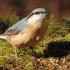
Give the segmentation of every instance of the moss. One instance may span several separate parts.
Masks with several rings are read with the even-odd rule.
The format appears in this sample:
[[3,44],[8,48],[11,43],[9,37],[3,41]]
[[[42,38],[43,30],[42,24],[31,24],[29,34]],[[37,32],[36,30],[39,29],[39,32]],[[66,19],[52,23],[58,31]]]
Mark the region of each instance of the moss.
[[[61,42],[59,41],[64,42],[65,41],[69,42],[70,40],[70,27],[69,29],[70,25],[69,22],[65,21],[56,22],[48,21],[48,30],[42,41],[40,42],[36,45],[35,45],[33,49],[36,55],[37,53],[37,55],[41,57],[36,57],[32,55],[33,53],[33,51],[29,48],[18,48],[20,49],[17,48],[18,51],[17,52],[18,56],[17,61],[13,55],[14,55],[14,48],[6,41],[1,41],[0,39],[0,65],[4,66],[2,67],[7,67],[8,69],[12,69],[13,68],[17,70],[38,70],[36,69],[41,70],[46,70],[47,68],[47,66],[40,63],[42,61],[39,59],[44,59],[44,50],[49,46],[48,43],[55,42],[56,41],[57,42]],[[14,16],[14,18],[7,21],[8,22],[13,25],[12,23],[16,23],[18,20],[18,16],[16,19]],[[54,47],[56,47],[55,45]],[[4,56],[6,57],[3,57]],[[40,60],[37,60],[38,59]]]

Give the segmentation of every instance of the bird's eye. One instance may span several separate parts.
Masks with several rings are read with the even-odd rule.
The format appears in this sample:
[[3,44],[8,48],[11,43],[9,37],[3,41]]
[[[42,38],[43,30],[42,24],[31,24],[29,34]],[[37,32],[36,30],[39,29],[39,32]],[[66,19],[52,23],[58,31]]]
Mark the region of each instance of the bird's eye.
[[36,12],[33,14],[44,14],[48,12],[46,12]]
[[43,12],[44,15],[46,12]]
[[36,12],[33,14],[40,14],[40,12]]

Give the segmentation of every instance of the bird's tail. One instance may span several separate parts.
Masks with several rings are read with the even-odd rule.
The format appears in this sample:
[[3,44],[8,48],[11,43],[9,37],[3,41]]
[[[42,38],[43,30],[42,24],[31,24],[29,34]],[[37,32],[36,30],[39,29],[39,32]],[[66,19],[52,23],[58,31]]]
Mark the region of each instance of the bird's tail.
[[7,37],[4,35],[0,35],[0,40],[7,40]]

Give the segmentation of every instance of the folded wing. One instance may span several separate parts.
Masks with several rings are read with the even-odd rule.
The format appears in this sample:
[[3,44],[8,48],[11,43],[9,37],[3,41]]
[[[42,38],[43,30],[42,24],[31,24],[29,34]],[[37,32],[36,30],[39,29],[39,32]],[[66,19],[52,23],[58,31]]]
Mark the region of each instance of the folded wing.
[[23,19],[19,21],[15,24],[7,29],[4,34],[5,35],[13,35],[17,34],[25,28],[27,24],[26,25],[27,21],[27,18],[23,18]]

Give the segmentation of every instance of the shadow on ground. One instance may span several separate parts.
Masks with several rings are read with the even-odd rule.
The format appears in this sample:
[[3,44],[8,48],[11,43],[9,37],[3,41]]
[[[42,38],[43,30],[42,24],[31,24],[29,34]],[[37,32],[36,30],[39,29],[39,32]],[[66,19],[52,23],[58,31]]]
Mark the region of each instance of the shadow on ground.
[[10,70],[5,67],[0,67],[0,70]]
[[62,42],[62,41],[58,42],[50,42],[48,45],[48,46],[46,50],[44,50],[44,57],[48,57],[46,58],[51,57],[62,57],[67,55],[70,54],[70,42],[66,41]]

